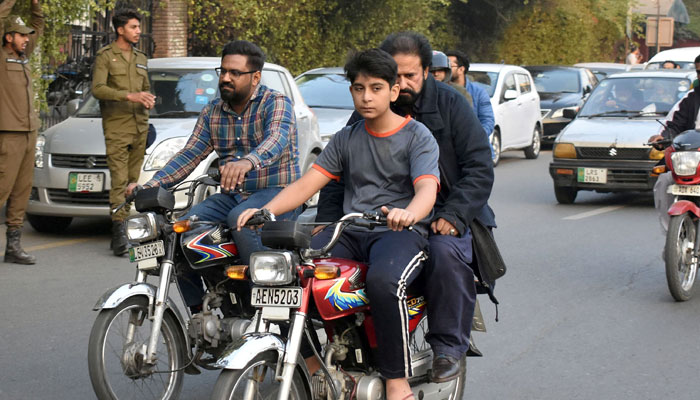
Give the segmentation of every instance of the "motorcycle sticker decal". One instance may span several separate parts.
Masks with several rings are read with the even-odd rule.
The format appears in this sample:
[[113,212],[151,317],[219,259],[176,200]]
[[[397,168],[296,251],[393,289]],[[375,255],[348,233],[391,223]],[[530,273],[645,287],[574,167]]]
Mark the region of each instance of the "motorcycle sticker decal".
[[425,298],[422,296],[413,298],[407,300],[407,304],[409,316],[409,319],[412,320],[417,317],[421,316],[426,305]]
[[211,231],[206,231],[191,240],[186,244],[186,247],[200,254],[203,258],[200,260],[195,262],[195,264],[218,258],[229,257],[233,257],[237,251],[235,244],[231,243],[226,243],[219,245],[209,245],[201,243],[201,240],[208,235]]
[[344,292],[340,290],[345,281],[345,277],[337,280],[335,284],[329,289],[324,299],[330,301],[334,307],[341,311],[345,311],[350,309],[367,305],[370,302],[365,293],[365,289],[360,289],[353,292]]

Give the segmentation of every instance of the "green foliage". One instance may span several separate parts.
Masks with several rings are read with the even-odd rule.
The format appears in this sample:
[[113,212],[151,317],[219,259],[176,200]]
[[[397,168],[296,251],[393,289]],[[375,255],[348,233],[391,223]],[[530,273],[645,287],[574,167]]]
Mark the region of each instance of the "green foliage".
[[[628,0],[580,0],[575,2],[559,0],[541,1],[534,1],[532,7],[525,8],[506,29],[497,54],[508,63],[517,64],[571,64],[584,61],[614,61],[620,54],[620,46],[625,37],[628,4]],[[638,29],[639,18],[633,18],[633,29]]]
[[398,0],[264,0],[253,2],[246,0],[234,0],[223,2],[216,0],[190,0],[189,9],[191,41],[190,48],[192,55],[213,56],[219,55],[224,43],[236,39],[245,39],[256,43],[266,51],[269,61],[283,65],[295,75],[313,67],[342,65],[349,51],[376,46],[391,32],[406,30],[414,30],[425,34],[436,48],[453,44],[457,40],[446,18],[450,0],[427,0],[420,2],[409,2]]

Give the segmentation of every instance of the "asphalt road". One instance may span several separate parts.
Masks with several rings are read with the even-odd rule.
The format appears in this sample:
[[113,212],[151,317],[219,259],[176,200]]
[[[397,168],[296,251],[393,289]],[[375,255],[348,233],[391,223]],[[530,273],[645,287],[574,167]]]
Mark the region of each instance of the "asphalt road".
[[[525,160],[521,153],[504,153],[501,164],[496,168],[496,182],[491,201],[499,226],[495,233],[508,267],[507,275],[497,283],[500,322],[494,322],[495,309],[486,296],[480,299],[489,332],[474,334],[484,358],[469,358],[466,399],[697,399],[700,386],[697,372],[700,361],[700,296],[684,303],[675,303],[668,292],[660,254],[664,242],[649,194],[612,195],[581,192],[575,204],[564,206],[556,204],[547,170],[552,153],[547,151],[536,160]],[[127,260],[114,258],[109,251],[109,220],[78,220],[62,235],[39,234],[26,226],[23,244],[40,260],[34,267],[0,263],[0,399],[94,399],[88,375],[86,356],[89,333],[96,314],[90,309],[106,289],[133,279],[135,269]],[[207,399],[218,373],[208,371],[198,377],[185,376],[183,399]]]

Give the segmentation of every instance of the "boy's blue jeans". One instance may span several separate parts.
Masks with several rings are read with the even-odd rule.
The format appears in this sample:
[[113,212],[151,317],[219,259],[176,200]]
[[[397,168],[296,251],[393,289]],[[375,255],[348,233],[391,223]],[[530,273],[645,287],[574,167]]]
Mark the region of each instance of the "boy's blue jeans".
[[[241,263],[248,264],[250,256],[253,252],[264,250],[259,234],[252,229],[244,228],[239,231],[235,230],[239,215],[245,210],[251,208],[261,208],[279,193],[284,188],[278,187],[271,187],[254,192],[245,199],[239,193],[218,193],[211,196],[201,203],[194,206],[183,218],[184,219],[196,214],[200,221],[225,222],[232,230],[232,237],[238,249]],[[194,272],[189,272],[177,277],[186,306],[193,306],[201,304],[204,291],[201,280],[198,274]],[[293,211],[277,216],[278,220],[290,219],[295,220],[301,212],[301,206]]]

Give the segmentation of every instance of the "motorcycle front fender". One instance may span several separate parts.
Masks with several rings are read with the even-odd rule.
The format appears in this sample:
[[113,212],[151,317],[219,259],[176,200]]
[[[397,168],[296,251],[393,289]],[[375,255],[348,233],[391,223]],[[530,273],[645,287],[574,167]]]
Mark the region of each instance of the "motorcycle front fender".
[[696,218],[700,218],[700,208],[694,203],[688,200],[681,200],[676,202],[669,208],[668,213],[669,215],[674,216],[682,215],[688,212],[692,213]]
[[269,333],[250,333],[245,335],[235,342],[229,344],[217,361],[215,366],[225,369],[242,369],[259,354],[271,351],[275,351],[280,361],[283,357],[286,345],[285,341],[282,337],[276,334],[267,332]]
[[[155,301],[157,290],[156,286],[146,283],[126,283],[108,290],[101,296],[93,307],[93,311],[99,311],[103,309],[110,309],[115,308],[120,304],[129,298],[136,296],[144,296],[148,298],[149,302],[149,307],[152,313],[152,306]],[[172,299],[169,296],[166,302],[166,312],[169,312],[178,320],[189,349],[189,336],[186,330],[186,321],[177,307],[176,308]]]

